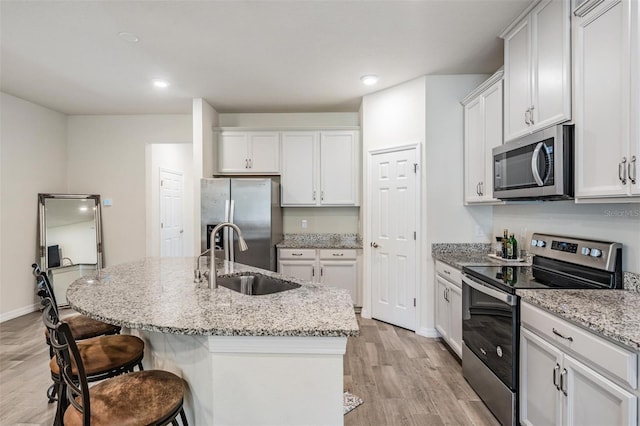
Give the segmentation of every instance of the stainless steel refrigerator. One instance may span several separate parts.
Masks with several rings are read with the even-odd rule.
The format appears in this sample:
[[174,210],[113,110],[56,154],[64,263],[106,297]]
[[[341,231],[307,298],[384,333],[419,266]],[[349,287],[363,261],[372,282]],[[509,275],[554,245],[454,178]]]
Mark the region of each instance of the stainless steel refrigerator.
[[[240,228],[249,248],[245,252],[238,251],[237,234],[227,226],[213,238],[217,257],[224,257],[227,250],[230,260],[240,263],[272,271],[276,271],[276,250],[275,245],[283,239],[282,209],[280,205],[280,196],[279,183],[272,178],[209,178],[201,180],[201,251],[211,248],[210,232],[218,224],[224,222],[233,222]],[[233,245],[229,242],[233,233]]]

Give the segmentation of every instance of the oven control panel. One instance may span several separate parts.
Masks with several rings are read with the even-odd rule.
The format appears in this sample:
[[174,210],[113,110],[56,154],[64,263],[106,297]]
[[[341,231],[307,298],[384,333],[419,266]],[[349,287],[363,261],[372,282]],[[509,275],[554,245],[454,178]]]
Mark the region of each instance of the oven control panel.
[[572,237],[533,233],[530,245],[531,254],[564,261],[609,271],[613,271],[615,268],[617,257],[622,246],[620,243],[615,243],[583,239]]

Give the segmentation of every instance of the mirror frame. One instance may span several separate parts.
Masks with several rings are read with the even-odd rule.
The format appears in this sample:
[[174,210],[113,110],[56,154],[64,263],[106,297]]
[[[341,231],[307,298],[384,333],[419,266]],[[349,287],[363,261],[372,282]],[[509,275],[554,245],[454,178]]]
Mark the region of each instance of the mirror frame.
[[46,237],[47,233],[46,220],[45,205],[46,199],[59,199],[82,200],[94,200],[96,207],[94,214],[94,218],[96,233],[96,245],[97,269],[102,269],[102,256],[103,258],[102,245],[101,216],[101,202],[100,195],[94,194],[60,194],[38,193],[39,215],[39,240],[38,255],[42,271],[48,271],[52,269],[61,269],[75,266],[78,264],[68,265],[63,265],[53,268],[48,268],[48,254]]

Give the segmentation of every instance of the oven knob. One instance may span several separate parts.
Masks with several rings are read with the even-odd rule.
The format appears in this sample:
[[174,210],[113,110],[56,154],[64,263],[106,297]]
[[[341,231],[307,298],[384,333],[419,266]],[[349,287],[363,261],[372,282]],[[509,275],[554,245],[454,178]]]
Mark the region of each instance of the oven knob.
[[590,255],[593,257],[600,257],[602,255],[602,251],[598,249],[592,249]]
[[546,242],[542,240],[538,240],[537,243],[537,247],[544,247],[546,246]]
[[499,346],[497,346],[496,352],[498,356],[498,357],[502,357],[503,355],[503,351],[501,347]]
[[591,249],[587,247],[583,247],[581,251],[581,254],[587,256],[585,255],[589,255],[591,251]]
[[534,239],[532,239],[531,242],[531,246],[535,247],[536,246],[537,246],[538,241]]

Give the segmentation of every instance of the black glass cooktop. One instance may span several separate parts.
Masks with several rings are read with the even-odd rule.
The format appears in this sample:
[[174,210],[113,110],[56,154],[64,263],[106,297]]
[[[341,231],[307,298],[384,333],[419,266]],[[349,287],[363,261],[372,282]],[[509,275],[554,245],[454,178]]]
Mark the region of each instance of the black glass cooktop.
[[620,275],[568,263],[536,257],[533,266],[468,266],[463,268],[464,273],[481,281],[499,288],[506,292],[513,293],[518,289],[602,289],[621,288]]

